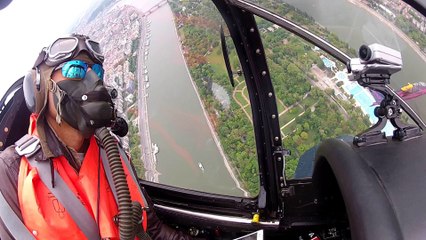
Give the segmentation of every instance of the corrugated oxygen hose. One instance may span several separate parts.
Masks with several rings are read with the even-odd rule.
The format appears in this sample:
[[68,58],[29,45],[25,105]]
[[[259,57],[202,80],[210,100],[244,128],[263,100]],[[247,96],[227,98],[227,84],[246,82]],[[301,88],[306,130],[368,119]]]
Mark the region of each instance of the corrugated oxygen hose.
[[131,200],[129,187],[128,187],[124,170],[122,166],[121,160],[117,144],[115,138],[111,136],[110,131],[106,128],[98,128],[95,133],[101,142],[106,152],[109,164],[111,169],[113,181],[116,189],[118,202],[118,215],[119,235],[121,240],[129,240],[134,239],[136,233],[134,224],[133,219],[133,209]]
[[139,240],[151,240],[151,239],[148,234],[144,231],[141,224],[142,222],[142,208],[140,203],[136,201],[134,201],[133,203],[132,201],[133,211],[133,223],[135,227],[135,233]]

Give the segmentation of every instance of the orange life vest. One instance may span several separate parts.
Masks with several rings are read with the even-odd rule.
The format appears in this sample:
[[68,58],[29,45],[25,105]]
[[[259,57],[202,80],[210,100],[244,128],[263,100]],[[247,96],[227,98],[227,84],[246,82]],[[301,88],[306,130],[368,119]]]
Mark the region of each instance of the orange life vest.
[[[118,207],[105,173],[96,139],[92,137],[81,167],[78,173],[69,163],[67,159],[63,156],[52,159],[54,168],[64,181],[68,187],[77,197],[98,226],[99,231],[101,238],[119,239],[118,228],[113,219],[118,213]],[[18,185],[18,195],[20,207],[24,223],[30,232],[38,239],[88,239],[78,226],[75,221],[64,207],[41,180],[36,167],[33,168],[24,155],[21,161],[19,172]],[[131,196],[132,201],[138,201],[144,207],[144,202],[138,185],[133,179],[131,174],[122,159],[122,163],[125,173]],[[147,221],[146,212],[143,211],[143,227],[146,231]],[[100,175],[97,174],[100,167]],[[98,189],[98,178],[100,187]]]

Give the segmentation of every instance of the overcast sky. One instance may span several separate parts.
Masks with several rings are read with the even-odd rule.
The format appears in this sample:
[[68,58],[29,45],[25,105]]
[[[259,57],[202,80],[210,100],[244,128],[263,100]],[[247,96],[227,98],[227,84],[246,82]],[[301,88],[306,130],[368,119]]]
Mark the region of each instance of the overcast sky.
[[92,5],[95,0],[74,0],[70,1],[48,0],[13,0],[8,7],[0,10],[0,82],[0,98],[5,93],[10,85],[20,77],[25,75],[28,70],[30,70],[42,47],[49,45],[54,40],[59,37],[69,33],[70,26],[74,23],[87,8]]

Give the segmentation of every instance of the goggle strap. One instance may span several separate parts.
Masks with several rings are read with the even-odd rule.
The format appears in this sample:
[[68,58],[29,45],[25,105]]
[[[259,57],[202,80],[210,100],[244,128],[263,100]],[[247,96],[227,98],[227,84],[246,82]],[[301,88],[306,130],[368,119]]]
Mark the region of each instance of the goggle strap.
[[33,66],[33,70],[34,69],[40,65],[40,64],[46,60],[45,57],[46,59],[46,51],[44,47],[39,54],[39,55],[35,62]]
[[50,91],[58,98],[58,102],[56,106],[57,115],[56,116],[56,122],[60,125],[62,121],[61,122],[62,110],[61,103],[64,98],[66,94],[52,79],[50,79],[50,83],[49,90]]

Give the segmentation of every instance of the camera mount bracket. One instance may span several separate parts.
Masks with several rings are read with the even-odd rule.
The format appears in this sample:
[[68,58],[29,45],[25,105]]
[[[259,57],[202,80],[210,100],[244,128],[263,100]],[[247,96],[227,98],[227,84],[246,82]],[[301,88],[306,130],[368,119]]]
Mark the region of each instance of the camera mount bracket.
[[362,133],[355,136],[353,142],[356,146],[367,146],[388,142],[385,134],[382,130],[386,125],[387,121],[390,120],[391,124],[396,128],[393,132],[393,139],[399,140],[401,141],[410,139],[421,135],[421,131],[419,127],[414,125],[407,125],[403,123],[400,118],[403,111],[400,100],[396,98],[393,91],[386,85],[389,83],[390,75],[374,76],[364,75],[359,78],[358,82],[361,86],[369,88],[382,94],[384,97],[379,106],[376,107],[374,111],[375,116],[378,117],[378,122]]
[[[374,109],[374,115],[378,118],[378,122],[365,131],[355,136],[353,140],[354,144],[360,147],[384,143],[388,142],[386,134],[382,131],[389,119],[395,129],[393,132],[393,139],[402,141],[414,138],[420,136],[426,128],[425,124],[421,119],[399,95],[389,86],[391,75],[402,69],[402,60],[400,52],[390,48],[377,44],[372,44],[368,46],[362,45],[359,50],[359,54],[360,58],[351,59],[347,66],[348,73],[351,73],[348,78],[352,81],[356,81],[363,87],[367,87],[371,90],[381,93],[383,97],[379,106]],[[400,118],[404,110],[414,121],[418,125],[408,125],[403,123]]]

